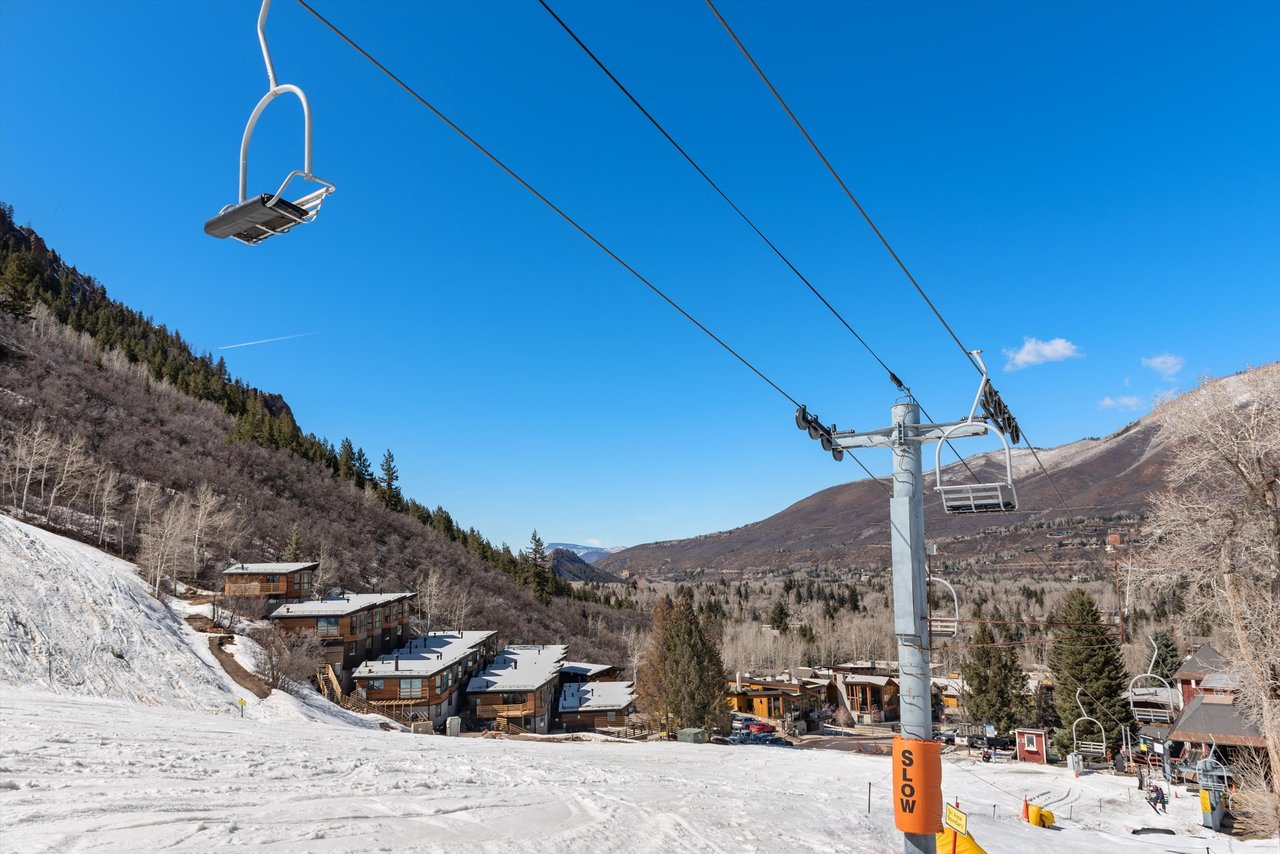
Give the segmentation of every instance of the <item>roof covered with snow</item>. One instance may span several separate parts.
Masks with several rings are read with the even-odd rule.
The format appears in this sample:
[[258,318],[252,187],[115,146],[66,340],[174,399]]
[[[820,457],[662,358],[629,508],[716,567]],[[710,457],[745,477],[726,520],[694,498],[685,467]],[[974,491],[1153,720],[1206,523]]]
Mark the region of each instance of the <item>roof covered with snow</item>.
[[466,691],[473,693],[508,691],[530,691],[535,690],[558,676],[568,647],[562,645],[515,645],[504,648],[497,656],[495,660],[483,673],[471,678]]
[[225,575],[290,574],[302,571],[319,569],[319,562],[294,562],[290,563],[240,563],[234,564],[222,572]]
[[602,674],[612,669],[615,669],[613,665],[581,662],[564,662],[561,669],[563,673],[590,677]]
[[560,693],[559,708],[561,713],[625,710],[635,701],[634,683],[619,681],[604,681],[564,685]]
[[272,619],[303,617],[321,617],[344,616],[367,609],[414,597],[411,591],[386,594],[359,594],[351,593],[319,599],[282,605],[268,616]]
[[354,678],[379,678],[400,676],[417,677],[429,677],[447,669],[462,660],[484,642],[495,635],[496,631],[464,631],[460,632],[432,632],[412,640],[404,646],[377,659],[363,662],[353,673]]

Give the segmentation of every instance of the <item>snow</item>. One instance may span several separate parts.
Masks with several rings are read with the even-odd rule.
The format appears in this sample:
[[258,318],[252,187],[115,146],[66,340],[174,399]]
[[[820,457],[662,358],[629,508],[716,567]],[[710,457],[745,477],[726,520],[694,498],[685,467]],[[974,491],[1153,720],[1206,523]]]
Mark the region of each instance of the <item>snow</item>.
[[574,712],[620,710],[627,708],[636,700],[633,683],[624,681],[604,681],[562,685],[559,703],[560,712]]
[[364,594],[348,593],[323,599],[289,603],[281,606],[269,615],[274,619],[289,617],[344,616],[366,609],[412,597],[417,594],[407,592],[386,594]]
[[463,631],[459,632],[432,632],[414,639],[404,646],[375,660],[365,661],[358,666],[352,676],[357,679],[386,677],[399,675],[416,676],[432,676],[451,667],[466,658],[497,632],[491,631]]
[[514,645],[505,648],[498,653],[494,662],[482,673],[472,678],[467,687],[468,692],[532,691],[547,683],[559,673],[567,648],[562,645]]
[[[611,851],[626,852],[901,851],[901,838],[892,827],[889,758],[836,750],[580,740],[452,738],[384,731],[308,692],[302,700],[277,691],[261,702],[251,697],[242,719],[232,704],[243,694],[209,655],[207,639],[150,596],[131,564],[0,516],[0,583],[5,591],[0,683],[0,852],[253,850],[291,852],[404,851]],[[1063,769],[1023,764],[985,764],[951,752],[944,757],[944,794],[968,812],[971,832],[993,854],[1052,848],[1054,854],[1110,852],[1275,852],[1272,841],[1240,842],[1199,827],[1198,800],[1184,793],[1158,816],[1142,801],[1132,779],[1100,774],[1074,778]],[[1018,820],[1023,795],[1056,812],[1060,830],[1041,830]],[[243,662],[252,659],[252,642],[242,638],[228,648]],[[1133,837],[1135,827],[1166,827],[1176,836]],[[50,653],[55,679],[46,678]]]

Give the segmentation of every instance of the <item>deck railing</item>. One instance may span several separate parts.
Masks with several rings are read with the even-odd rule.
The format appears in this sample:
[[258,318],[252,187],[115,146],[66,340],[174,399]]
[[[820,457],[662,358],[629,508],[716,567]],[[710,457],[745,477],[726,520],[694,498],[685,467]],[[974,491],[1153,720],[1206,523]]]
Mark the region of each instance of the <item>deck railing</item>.
[[272,583],[264,582],[250,582],[228,583],[226,587],[226,596],[261,596],[287,593],[287,582],[281,581]]

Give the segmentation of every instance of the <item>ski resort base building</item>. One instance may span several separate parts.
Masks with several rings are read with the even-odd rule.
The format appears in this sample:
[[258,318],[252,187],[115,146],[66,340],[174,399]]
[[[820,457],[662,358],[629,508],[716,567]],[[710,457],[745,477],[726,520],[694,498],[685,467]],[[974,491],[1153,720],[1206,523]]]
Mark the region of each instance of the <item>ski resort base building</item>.
[[470,680],[467,687],[469,713],[473,722],[480,726],[504,732],[529,732],[545,734],[549,731],[556,708],[558,682],[567,647],[563,645],[515,645],[504,648],[484,671]]
[[484,669],[491,662],[495,645],[495,631],[442,631],[428,633],[376,659],[363,662],[354,670],[355,695],[378,711],[403,722],[412,723],[430,721],[437,732],[443,730],[448,717],[461,714],[464,706],[463,697],[465,687],[477,671]]
[[350,593],[318,599],[286,603],[275,609],[268,617],[283,630],[314,634],[325,647],[325,660],[334,670],[345,691],[352,688],[352,672],[363,662],[400,647],[407,641],[410,603],[417,595],[411,592],[383,594],[360,594]]

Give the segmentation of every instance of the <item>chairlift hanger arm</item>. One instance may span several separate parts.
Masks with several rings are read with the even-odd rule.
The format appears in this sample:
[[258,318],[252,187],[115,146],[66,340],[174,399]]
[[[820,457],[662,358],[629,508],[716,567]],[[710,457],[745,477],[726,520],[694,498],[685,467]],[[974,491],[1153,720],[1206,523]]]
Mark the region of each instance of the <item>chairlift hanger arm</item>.
[[923,444],[929,442],[940,442],[947,438],[970,437],[984,435],[990,430],[989,425],[980,420],[971,421],[967,420],[937,424],[927,423],[913,426],[908,434],[899,437],[897,430],[893,427],[880,428],[875,430],[858,432],[842,431],[832,433],[832,440],[838,445],[846,449],[869,447],[889,447],[901,440]]

